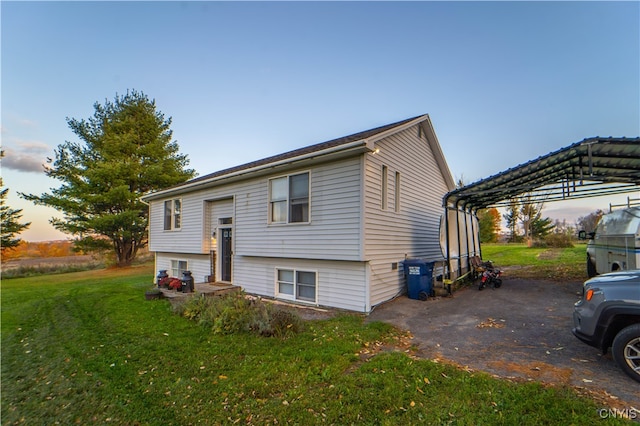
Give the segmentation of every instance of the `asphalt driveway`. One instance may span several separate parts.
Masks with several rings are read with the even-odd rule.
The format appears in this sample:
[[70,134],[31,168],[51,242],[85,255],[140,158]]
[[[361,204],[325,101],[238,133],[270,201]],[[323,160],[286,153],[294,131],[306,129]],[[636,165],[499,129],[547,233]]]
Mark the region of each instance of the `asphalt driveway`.
[[369,316],[369,320],[384,321],[411,332],[420,357],[452,362],[476,370],[486,371],[497,376],[536,380],[541,382],[570,385],[611,401],[612,405],[640,409],[640,385],[622,373],[609,354],[603,356],[600,351],[581,342],[571,334],[573,305],[581,293],[582,283],[511,279],[506,277],[501,288],[478,291],[476,287],[465,287],[454,293],[453,297],[443,297],[420,301],[401,296],[376,308]]

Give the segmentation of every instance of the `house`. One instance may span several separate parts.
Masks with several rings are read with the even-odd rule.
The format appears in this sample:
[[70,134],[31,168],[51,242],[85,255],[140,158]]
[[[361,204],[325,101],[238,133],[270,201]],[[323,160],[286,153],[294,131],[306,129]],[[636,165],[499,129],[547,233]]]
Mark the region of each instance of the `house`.
[[168,270],[170,275],[180,277],[183,270],[190,270],[197,282],[215,281],[239,285],[248,293],[307,304],[365,312],[403,292],[405,285],[402,262],[406,258],[443,259],[443,253],[440,245],[444,195],[454,189],[455,185],[428,115],[422,115],[395,123],[310,146],[199,177],[177,186],[143,196],[150,209],[149,249],[155,253],[156,270]]

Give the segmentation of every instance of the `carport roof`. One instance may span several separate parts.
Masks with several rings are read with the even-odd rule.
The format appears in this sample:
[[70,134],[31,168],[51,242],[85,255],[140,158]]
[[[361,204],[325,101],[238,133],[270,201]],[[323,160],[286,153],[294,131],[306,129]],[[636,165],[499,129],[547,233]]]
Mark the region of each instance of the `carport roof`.
[[554,201],[583,198],[592,196],[636,192],[640,191],[640,138],[631,138],[595,137],[589,138],[497,174],[449,192],[444,199],[445,205],[455,204],[468,210],[473,209],[504,206],[512,199],[526,193],[530,201]]

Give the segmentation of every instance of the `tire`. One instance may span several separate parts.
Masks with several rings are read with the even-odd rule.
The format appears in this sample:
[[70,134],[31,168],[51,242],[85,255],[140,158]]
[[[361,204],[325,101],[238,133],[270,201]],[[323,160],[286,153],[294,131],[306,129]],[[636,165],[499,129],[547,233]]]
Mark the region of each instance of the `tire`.
[[426,301],[428,298],[428,293],[424,291],[421,291],[418,296],[419,300],[424,301]]
[[493,280],[494,286],[494,288],[500,288],[502,284],[502,279],[498,278],[497,278]]
[[587,265],[586,263],[587,269],[587,274],[589,278],[591,278],[597,275],[598,275],[595,264],[591,259],[589,255],[587,253]]
[[636,381],[640,382],[640,322],[627,327],[621,330],[614,339],[612,347],[612,356],[620,368],[630,377]]

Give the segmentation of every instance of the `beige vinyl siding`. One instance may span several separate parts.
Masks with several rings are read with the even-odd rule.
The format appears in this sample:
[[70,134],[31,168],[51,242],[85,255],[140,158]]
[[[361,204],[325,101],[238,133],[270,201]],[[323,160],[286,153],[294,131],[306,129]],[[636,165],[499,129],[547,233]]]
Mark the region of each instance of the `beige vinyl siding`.
[[313,260],[244,256],[234,256],[234,285],[240,285],[248,294],[256,294],[275,298],[276,275],[275,274],[276,268],[310,271],[317,273],[317,301],[314,305],[338,308],[361,312],[369,311],[366,301],[366,264],[362,262]]
[[[203,242],[203,251],[207,252],[213,249],[211,237],[214,231],[218,232],[219,227],[229,228],[230,226],[232,229],[235,222],[234,213],[234,202],[233,198],[228,198],[226,199],[210,201],[205,202],[205,213],[204,224],[205,230]],[[232,224],[226,224],[222,225],[219,223],[221,218],[232,218]]]
[[[219,187],[214,189],[197,191],[184,194],[180,197],[182,201],[182,225],[180,230],[170,231],[163,231],[163,208],[164,200],[150,201],[150,241],[149,250],[159,252],[194,253],[207,254],[211,247],[211,234],[213,230],[212,219],[217,221],[217,217],[233,217],[233,199],[237,191],[249,194],[253,191],[251,181],[245,183]],[[224,205],[223,211],[214,211],[214,204]],[[212,218],[215,213],[216,217]]]
[[[442,198],[448,190],[445,181],[423,132],[419,138],[417,127],[412,127],[375,143],[379,151],[376,155],[365,156],[365,258],[369,261],[371,269],[370,296],[372,305],[387,300],[403,290],[404,282],[401,261],[406,257],[417,257],[435,261],[443,258],[439,243],[439,230],[440,218],[444,211],[442,207]],[[401,177],[400,195],[396,194],[396,179],[387,179],[387,210],[382,210],[381,189],[383,166],[386,166],[390,177],[399,173]],[[392,264],[398,262],[398,269],[393,269]],[[396,210],[396,200],[400,201]]]
[[[191,271],[195,282],[199,283],[206,281],[206,276],[210,274],[210,263],[209,256],[205,255],[200,255],[180,253],[176,253],[156,252],[156,274],[161,270],[166,270],[171,271],[171,260],[175,260],[186,261],[188,269]],[[178,278],[183,278],[180,275]]]
[[[361,260],[360,235],[361,214],[360,209],[360,176],[361,164],[358,156],[350,159],[320,165],[308,170],[310,174],[310,223],[268,224],[268,179],[263,179],[251,196],[241,194],[237,196],[235,232],[236,238],[235,254],[239,256],[262,256],[318,259]],[[306,171],[306,169],[291,171],[292,174]]]
[[182,195],[183,215],[181,230],[163,231],[163,200],[151,201],[150,206],[150,230],[151,234],[150,251],[208,254],[213,226],[211,222],[212,206],[209,201],[233,197],[234,201],[234,255],[347,260],[362,260],[360,194],[361,163],[360,156],[322,164],[309,169],[291,170],[290,174],[308,171],[310,175],[310,223],[268,224],[268,179],[275,176],[262,177]]
[[182,201],[182,207],[181,228],[176,230],[164,230],[164,200],[152,201],[149,206],[150,212],[150,219],[149,223],[151,236],[148,250],[157,252],[166,251],[188,253],[202,253],[202,244],[204,231],[203,224],[203,204],[201,200],[195,197],[189,195],[180,197]]

